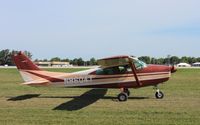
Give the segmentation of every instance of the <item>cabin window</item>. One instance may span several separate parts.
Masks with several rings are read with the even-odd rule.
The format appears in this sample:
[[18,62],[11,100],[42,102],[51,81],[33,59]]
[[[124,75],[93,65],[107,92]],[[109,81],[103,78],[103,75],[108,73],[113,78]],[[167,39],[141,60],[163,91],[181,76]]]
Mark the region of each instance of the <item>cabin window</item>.
[[121,74],[125,74],[128,70],[129,66],[127,65],[125,66],[119,66],[111,67],[103,69],[100,69],[96,71],[96,75],[110,75]]
[[[104,69],[100,69],[96,71],[96,75],[109,75],[124,74],[130,72],[132,72],[132,70],[130,66],[131,65],[121,65],[123,66],[118,66],[106,68]],[[138,71],[139,70],[140,70],[148,66],[147,65],[147,64],[143,62],[136,58],[135,57],[133,63]]]

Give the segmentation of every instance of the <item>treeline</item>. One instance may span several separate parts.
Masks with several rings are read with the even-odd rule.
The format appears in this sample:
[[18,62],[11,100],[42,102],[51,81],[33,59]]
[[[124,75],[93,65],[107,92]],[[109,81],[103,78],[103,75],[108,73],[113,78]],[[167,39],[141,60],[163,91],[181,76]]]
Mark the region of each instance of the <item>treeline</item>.
[[167,64],[175,65],[179,63],[186,63],[191,64],[196,62],[200,62],[200,57],[190,57],[184,56],[180,58],[176,56],[169,56],[165,58],[154,58],[147,56],[142,56],[138,58],[148,64],[160,64],[169,65]]
[[97,60],[94,58],[92,58],[88,61],[84,61],[81,57],[79,58],[72,59],[72,60],[67,58],[63,59],[62,59],[58,57],[55,57],[49,60],[46,59],[42,60],[36,59],[35,62],[49,62],[47,61],[54,62],[52,61],[61,62],[68,62],[72,65],[79,66],[90,66],[97,65]]
[[[65,58],[67,59],[62,59],[58,57],[55,57],[51,59],[50,60],[46,59],[41,60],[37,59],[36,58],[35,62],[41,61],[43,62],[52,61],[50,62],[55,61],[64,62],[68,62],[73,65],[82,66],[98,65],[97,64],[97,62],[95,58],[91,58],[89,61],[85,61],[81,58],[77,58],[70,60],[72,59]],[[20,51],[15,50],[3,49],[5,50],[1,50],[0,53],[0,65],[7,65],[11,66],[15,65],[13,61],[12,60],[12,55],[19,53]],[[22,52],[30,58],[32,58],[32,53],[28,51],[24,51]]]
[[[180,58],[176,56],[169,56],[165,58],[154,58],[147,56],[142,56],[138,58],[142,61],[143,61],[148,64],[152,64],[169,65],[175,65],[181,62],[184,62],[190,64],[197,62],[200,62],[200,57],[197,58],[193,57],[187,57],[185,56]],[[76,58],[72,60],[68,59],[69,58],[63,59],[62,59],[58,57],[55,57],[49,60],[45,59],[46,60],[40,60],[36,59],[35,61],[37,62],[38,61],[57,61],[66,62],[70,62],[70,64],[75,65],[82,66],[86,66],[97,65],[97,60],[95,58],[91,58],[89,61],[85,61],[81,58]]]
[[[197,62],[200,62],[200,57],[189,57],[183,56],[185,57],[180,57],[180,58],[176,56],[168,56],[165,58],[155,58],[147,56],[142,56],[138,58],[148,64],[160,64],[169,65],[167,64],[175,65],[181,62],[184,62],[190,64]],[[58,57],[55,57],[49,60],[47,59],[36,59],[35,62],[39,62],[40,61],[44,62],[51,61],[51,62],[53,61],[68,62],[72,65],[83,66],[88,66],[97,65],[97,60],[94,58],[89,59],[91,60],[86,61],[81,58],[70,59],[68,58],[62,59]],[[12,56],[13,55],[19,52],[20,51],[14,50],[5,49],[0,51],[0,65],[14,65],[11,58]],[[30,58],[32,58],[32,56],[31,52],[27,51],[24,51],[25,54]]]
[[[13,61],[12,60],[12,55],[19,53],[20,52],[16,50],[12,50],[6,49],[5,50],[1,50],[0,53],[0,65],[8,65],[12,66],[15,65]],[[28,51],[24,51],[25,55],[27,55],[30,59],[32,56],[32,54]]]

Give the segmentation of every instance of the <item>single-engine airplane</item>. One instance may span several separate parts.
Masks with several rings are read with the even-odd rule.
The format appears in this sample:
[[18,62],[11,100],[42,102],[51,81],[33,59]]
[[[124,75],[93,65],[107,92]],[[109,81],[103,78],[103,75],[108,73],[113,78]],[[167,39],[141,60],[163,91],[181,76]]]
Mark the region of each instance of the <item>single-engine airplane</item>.
[[148,65],[141,61],[137,58],[132,56],[122,55],[124,56],[118,56],[100,59],[97,61],[99,66],[99,67],[92,69],[77,72],[73,73],[62,73],[45,71],[41,69],[36,65],[27,57],[21,52],[17,54],[13,55],[13,59],[21,75],[25,82],[24,85],[37,86],[48,86],[69,87],[92,88],[118,88],[122,91],[118,96],[118,101],[127,101],[130,94],[129,88],[139,88],[149,86],[155,86],[156,90],[155,97],[158,99],[163,99],[164,95],[157,87],[157,85],[168,81],[172,73],[176,72],[176,68],[174,66],[154,65]]

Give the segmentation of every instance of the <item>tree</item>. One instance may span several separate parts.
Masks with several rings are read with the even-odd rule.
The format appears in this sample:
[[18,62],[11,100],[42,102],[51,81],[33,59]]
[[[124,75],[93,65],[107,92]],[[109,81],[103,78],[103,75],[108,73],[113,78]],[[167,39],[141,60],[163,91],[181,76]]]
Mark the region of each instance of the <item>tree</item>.
[[41,60],[44,62],[48,62],[50,60],[46,59]]
[[170,57],[170,64],[174,65],[179,63],[180,61],[180,60],[177,56],[174,56]]
[[157,64],[165,64],[165,59],[164,58],[161,58],[157,59]]
[[157,64],[157,59],[155,58],[151,58],[151,64]]
[[78,59],[76,58],[72,60],[71,59],[70,64],[77,65],[78,65]]
[[32,54],[28,51],[25,50],[23,53],[28,57],[31,59],[32,58]]
[[188,63],[191,64],[197,62],[197,59],[193,57],[188,57]]
[[19,51],[13,50],[11,51],[11,55],[14,55],[19,53]]
[[188,63],[188,58],[185,56],[181,58],[180,61],[181,62],[182,62]]
[[50,60],[51,62],[56,61],[60,61],[62,60],[58,57],[55,57]]
[[90,62],[91,61],[87,61],[85,62],[86,66],[92,65],[90,63]]
[[90,65],[97,65],[97,62],[95,58],[94,57],[90,59],[89,64]]
[[61,59],[61,62],[69,62],[71,61],[67,58],[65,59]]
[[39,59],[35,59],[34,62],[39,62],[40,60]]
[[199,62],[200,62],[200,57],[196,58],[196,61]]
[[82,58],[79,58],[77,61],[78,66],[83,66],[84,64],[84,62]]
[[10,63],[11,61],[11,57],[10,50],[9,49],[5,49],[5,50],[0,51],[0,65],[4,65]]

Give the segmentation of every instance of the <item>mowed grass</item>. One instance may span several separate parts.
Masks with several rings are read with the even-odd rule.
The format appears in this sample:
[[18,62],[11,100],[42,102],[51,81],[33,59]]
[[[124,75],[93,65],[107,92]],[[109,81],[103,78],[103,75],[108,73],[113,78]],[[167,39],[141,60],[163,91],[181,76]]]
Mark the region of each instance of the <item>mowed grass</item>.
[[[147,125],[200,125],[200,69],[179,69],[172,77],[169,81],[162,85],[160,85],[160,89],[165,93],[164,99],[160,100],[155,99],[154,95],[155,91],[150,87],[138,89],[131,89],[131,96],[127,102],[119,102],[115,99],[120,90],[114,89],[109,89],[104,97],[102,97],[98,100],[94,101],[93,97],[98,97],[102,90],[96,92],[89,89],[56,88],[44,87],[37,88],[21,85],[19,84],[23,82],[20,75],[16,69],[0,69],[0,125],[43,125],[47,124],[74,125]],[[51,71],[72,72],[79,70],[85,70],[83,69],[46,69]],[[85,97],[82,99],[78,97],[89,90],[91,95]],[[23,96],[27,97],[31,96],[31,93],[33,98],[22,98]],[[15,96],[16,97],[21,99],[12,100]],[[75,110],[67,110],[74,107]],[[63,108],[55,108],[60,106]],[[79,109],[75,107],[82,107]]]

